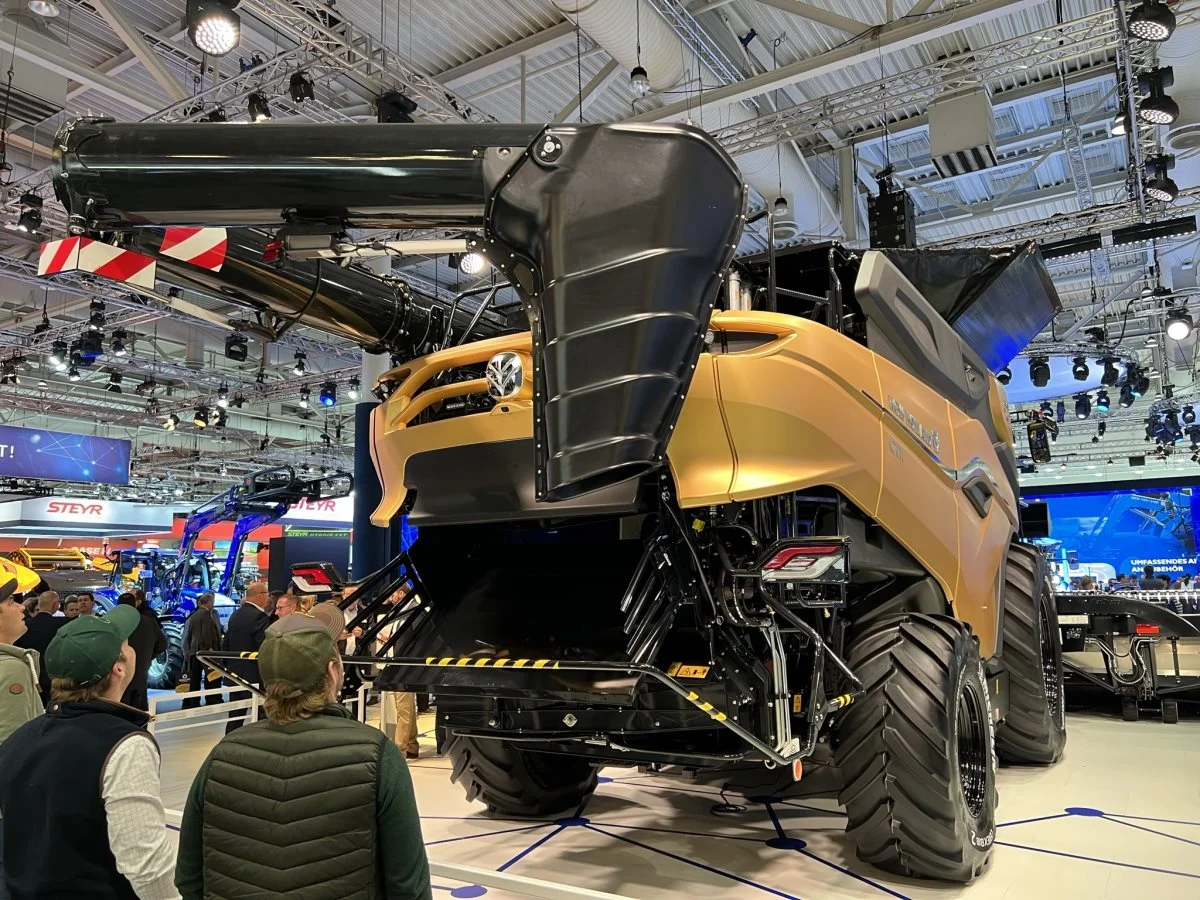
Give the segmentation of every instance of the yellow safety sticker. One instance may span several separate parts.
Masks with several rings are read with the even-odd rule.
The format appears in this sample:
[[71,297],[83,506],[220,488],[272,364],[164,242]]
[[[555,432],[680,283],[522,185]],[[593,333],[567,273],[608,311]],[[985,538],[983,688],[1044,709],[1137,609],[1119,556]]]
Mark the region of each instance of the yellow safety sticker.
[[710,666],[694,665],[686,665],[677,661],[669,667],[666,674],[671,677],[699,679],[703,679],[707,677],[710,671]]
[[793,696],[792,709],[792,714],[798,714],[802,712],[802,703],[803,699],[801,694],[797,694]]

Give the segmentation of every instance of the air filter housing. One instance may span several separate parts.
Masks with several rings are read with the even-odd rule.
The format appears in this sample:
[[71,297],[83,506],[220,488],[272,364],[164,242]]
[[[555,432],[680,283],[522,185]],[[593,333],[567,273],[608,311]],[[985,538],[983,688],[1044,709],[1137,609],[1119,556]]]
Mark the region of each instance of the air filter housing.
[[943,178],[993,167],[997,164],[994,112],[986,89],[977,89],[940,97],[929,105],[928,115],[931,155],[933,163]]

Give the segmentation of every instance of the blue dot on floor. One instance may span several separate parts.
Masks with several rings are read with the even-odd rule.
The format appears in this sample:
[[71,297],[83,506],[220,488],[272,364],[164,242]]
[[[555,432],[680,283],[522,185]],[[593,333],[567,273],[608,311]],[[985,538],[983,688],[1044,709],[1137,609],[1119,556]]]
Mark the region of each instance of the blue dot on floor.
[[804,840],[796,838],[784,837],[778,837],[766,841],[766,845],[774,849],[799,851],[805,849],[807,844]]
[[1102,817],[1106,814],[1101,810],[1093,808],[1083,807],[1069,807],[1064,810],[1068,815],[1086,817]]
[[469,900],[469,898],[476,898],[481,897],[487,894],[487,888],[479,885],[471,885],[462,887],[455,888],[450,891],[451,898],[461,898],[461,900]]
[[613,777],[604,776],[600,776],[596,779],[598,784],[604,784],[613,783],[614,781]]
[[590,820],[584,817],[567,817],[556,820],[555,824],[562,827],[585,826],[589,824]]

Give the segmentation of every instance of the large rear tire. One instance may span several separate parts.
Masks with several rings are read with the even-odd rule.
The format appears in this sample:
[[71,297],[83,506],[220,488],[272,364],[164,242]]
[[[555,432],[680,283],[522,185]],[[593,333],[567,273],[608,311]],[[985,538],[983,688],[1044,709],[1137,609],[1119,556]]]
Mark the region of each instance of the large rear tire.
[[996,746],[999,757],[1007,762],[1050,766],[1061,758],[1066,741],[1061,633],[1043,554],[1034,547],[1015,543],[1010,547],[1005,575],[1002,657],[1008,673],[1009,700],[1006,718],[996,729]]
[[171,621],[161,623],[167,642],[167,649],[150,663],[147,679],[149,688],[172,690],[176,687],[182,675],[184,663],[182,644],[182,636],[183,624]]
[[479,799],[492,811],[513,817],[538,817],[573,811],[593,794],[597,785],[597,769],[589,760],[563,755],[533,752],[501,740],[460,737],[447,737],[443,750],[452,762],[452,780],[463,785],[468,801]]
[[961,622],[944,616],[905,615],[876,622],[849,647],[848,662],[862,681],[866,693],[843,713],[837,727],[837,761],[844,779],[840,800],[848,815],[847,829],[861,860],[896,874],[967,883],[986,870],[994,840],[996,800],[994,738],[990,700],[976,640]]

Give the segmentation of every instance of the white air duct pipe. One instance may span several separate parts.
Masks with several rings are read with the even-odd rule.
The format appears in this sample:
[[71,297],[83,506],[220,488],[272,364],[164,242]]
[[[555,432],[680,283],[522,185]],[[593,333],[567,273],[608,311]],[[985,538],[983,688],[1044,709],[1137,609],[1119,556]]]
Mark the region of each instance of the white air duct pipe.
[[[695,84],[688,84],[685,62],[696,57],[646,0],[554,0],[555,5],[613,58],[629,73],[638,63],[638,20],[640,15],[640,62],[654,91],[691,89],[696,92],[697,107],[690,117],[693,123],[711,132],[754,118],[755,112],[738,103],[718,106],[704,104]],[[788,214],[776,218],[776,236],[786,240],[798,234],[831,234],[841,230],[833,202],[811,173],[810,168],[790,144],[784,144],[777,155],[775,146],[735,157],[746,181],[770,205],[780,194],[780,180],[789,208]],[[716,77],[706,70],[706,79],[710,84]]]

